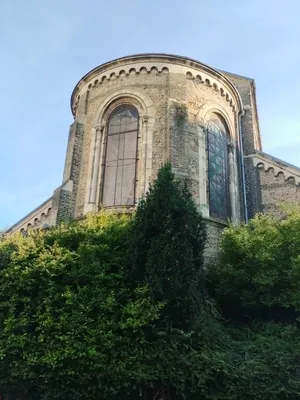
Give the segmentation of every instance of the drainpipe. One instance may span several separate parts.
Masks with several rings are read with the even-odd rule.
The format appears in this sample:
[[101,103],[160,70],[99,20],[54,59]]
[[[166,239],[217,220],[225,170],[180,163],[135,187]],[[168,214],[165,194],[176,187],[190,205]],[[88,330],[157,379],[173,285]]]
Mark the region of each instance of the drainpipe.
[[243,147],[242,128],[242,123],[241,118],[243,114],[244,116],[244,111],[240,111],[238,118],[239,126],[239,132],[240,150],[240,154],[241,174],[243,198],[244,209],[245,221],[247,224],[248,220],[248,212],[247,203],[246,190],[245,173],[244,156]]

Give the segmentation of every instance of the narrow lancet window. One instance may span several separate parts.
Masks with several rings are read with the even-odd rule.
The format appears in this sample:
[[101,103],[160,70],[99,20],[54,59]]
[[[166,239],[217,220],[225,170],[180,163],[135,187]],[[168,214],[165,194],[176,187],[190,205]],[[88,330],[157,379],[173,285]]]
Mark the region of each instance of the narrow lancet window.
[[104,162],[104,175],[102,197],[102,204],[104,207],[121,206],[131,206],[135,204],[136,165],[137,161],[138,120],[139,118],[136,108],[131,105],[125,104],[119,106],[113,111],[108,120],[107,129],[107,135],[106,152]]
[[228,154],[228,131],[226,125],[218,115],[213,114],[210,119],[207,125],[207,139],[208,161],[208,179],[209,201],[210,216],[226,221],[230,214],[229,183]]

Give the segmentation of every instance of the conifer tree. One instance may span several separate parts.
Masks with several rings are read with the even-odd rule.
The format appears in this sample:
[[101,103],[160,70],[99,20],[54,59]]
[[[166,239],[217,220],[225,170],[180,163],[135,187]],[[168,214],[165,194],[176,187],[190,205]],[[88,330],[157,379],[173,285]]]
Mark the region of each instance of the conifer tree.
[[161,168],[155,181],[151,186],[145,198],[141,200],[137,208],[136,215],[132,222],[132,229],[129,247],[129,276],[132,282],[146,282],[150,287],[154,301],[166,301],[164,313],[174,328],[184,329],[193,327],[197,320],[201,306],[203,295],[202,281],[203,257],[206,235],[205,224],[190,193],[185,184],[176,180],[170,164],[168,163]]

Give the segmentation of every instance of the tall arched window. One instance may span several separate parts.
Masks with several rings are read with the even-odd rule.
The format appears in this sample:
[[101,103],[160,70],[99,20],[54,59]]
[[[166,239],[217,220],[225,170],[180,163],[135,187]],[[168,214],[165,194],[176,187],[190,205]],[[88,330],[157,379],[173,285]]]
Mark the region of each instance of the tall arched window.
[[211,216],[226,221],[230,214],[229,183],[228,154],[227,148],[228,144],[228,131],[226,125],[218,115],[212,114],[207,125],[207,139],[208,161],[208,174],[209,206]]
[[104,207],[113,206],[127,206],[134,205],[135,201],[135,188],[136,172],[137,150],[138,124],[138,113],[135,107],[128,104],[124,104],[119,106],[113,111],[108,120],[107,129],[107,137],[106,152],[104,162],[103,191],[102,192],[102,204]]

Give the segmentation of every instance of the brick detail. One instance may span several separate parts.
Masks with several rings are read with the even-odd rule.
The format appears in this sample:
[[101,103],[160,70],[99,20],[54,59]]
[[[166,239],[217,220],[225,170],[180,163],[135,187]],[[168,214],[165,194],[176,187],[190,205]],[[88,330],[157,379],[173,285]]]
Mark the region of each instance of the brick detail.
[[76,197],[78,186],[81,167],[82,149],[82,145],[84,134],[84,126],[82,123],[75,121],[70,127],[64,171],[63,178],[63,184],[57,189],[55,191],[53,195],[53,201],[52,224],[57,224],[63,221],[68,221],[76,217],[75,212]]
[[266,170],[257,168],[257,172],[260,176],[262,199],[262,211],[266,213],[270,213],[277,216],[281,216],[282,212],[278,206],[283,202],[288,203],[300,204],[300,185],[295,183],[294,179],[288,179],[286,180],[283,173],[279,173],[276,177],[273,169]]
[[[75,218],[80,218],[88,212],[89,193],[93,183],[93,210],[97,210],[100,200],[101,174],[98,170],[103,162],[107,114],[115,104],[132,101],[139,111],[140,123],[137,156],[137,197],[141,198],[163,163],[170,160],[177,177],[186,181],[207,222],[208,238],[205,252],[206,262],[213,262],[218,252],[218,245],[221,233],[226,225],[209,218],[206,141],[205,134],[205,127],[211,113],[219,113],[226,122],[229,131],[230,153],[230,188],[231,204],[234,211],[233,223],[238,223],[244,218],[244,212],[241,164],[240,155],[244,155],[247,203],[249,219],[261,211],[279,214],[278,203],[284,201],[300,203],[300,169],[262,153],[256,102],[255,80],[225,72],[220,72],[196,61],[175,56],[157,55],[128,56],[111,62],[96,68],[82,78],[72,94],[71,105],[75,121],[70,128],[62,185],[54,191],[53,197],[34,210],[6,232],[9,234],[32,225],[39,226],[42,222],[52,225]],[[93,169],[91,165],[95,135],[100,126],[102,134],[99,146],[101,157],[97,158],[95,178],[92,183]],[[243,141],[243,149],[240,148],[239,134],[241,130]]]
[[73,196],[72,191],[64,188],[62,188],[60,192],[59,203],[57,217],[56,223],[58,224],[62,222],[66,222],[71,220],[72,219],[74,215],[73,210]]
[[207,239],[204,253],[205,265],[208,265],[212,263],[216,262],[219,252],[219,244],[221,237],[222,232],[225,226],[211,221],[208,221],[207,226]]
[[247,203],[248,213],[248,218],[250,219],[254,217],[258,213],[262,211],[262,201],[261,186],[260,175],[258,170],[253,164],[252,158],[245,158],[245,174]]
[[229,73],[225,73],[228,77],[234,84],[238,91],[241,97],[243,104],[244,109],[244,113],[241,118],[241,125],[243,140],[243,149],[245,156],[253,153],[257,150],[261,150],[261,143],[257,110],[256,98],[255,91],[255,84],[253,79],[237,76]]

